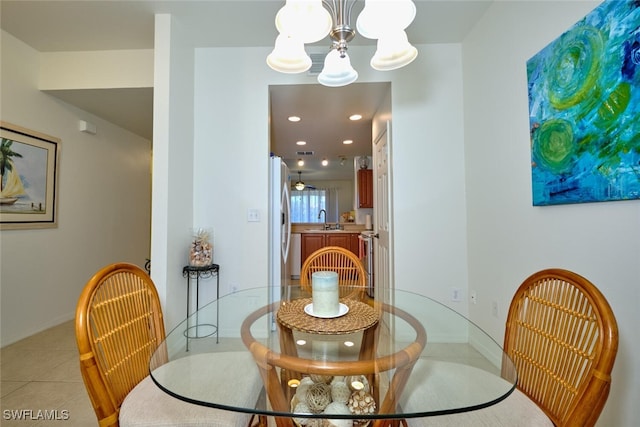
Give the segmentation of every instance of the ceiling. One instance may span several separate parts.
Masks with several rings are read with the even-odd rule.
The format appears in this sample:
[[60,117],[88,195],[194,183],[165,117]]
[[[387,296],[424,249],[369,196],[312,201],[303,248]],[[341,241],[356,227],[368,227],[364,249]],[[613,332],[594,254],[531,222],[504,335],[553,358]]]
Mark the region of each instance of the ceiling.
[[[302,177],[305,182],[323,179],[353,179],[353,160],[354,156],[371,155],[372,148],[371,144],[372,138],[371,131],[372,119],[377,109],[390,87],[390,83],[356,83],[340,88],[326,87],[318,84],[308,85],[279,85],[269,87],[272,130],[272,153],[282,157],[293,171],[302,171]],[[350,121],[349,116],[356,113],[362,115],[362,119],[358,121]],[[300,122],[291,123],[287,118],[294,114],[301,118]],[[302,168],[296,165],[298,158],[306,162]],[[330,162],[326,168],[321,165],[323,158]],[[295,143],[301,140],[306,141],[306,145],[300,146]],[[353,140],[352,144],[342,144],[345,139]],[[306,154],[298,154],[299,150]]]
[[[285,0],[235,0],[121,1],[105,0],[58,1],[0,0],[1,28],[40,52],[134,49],[152,49],[154,42],[154,13],[171,13],[177,22],[185,22],[194,47],[272,46],[277,34],[274,24],[275,15]],[[270,86],[272,152],[286,158],[297,158],[295,150],[314,151],[315,161],[308,162],[303,169],[305,176],[322,179],[317,162],[324,157],[334,159],[331,179],[340,179],[339,158],[370,153],[370,120],[388,85],[383,83],[358,83],[340,88],[329,88],[318,85]],[[153,92],[151,88],[138,89],[66,90],[49,92],[54,96],[146,138],[152,139],[152,118]],[[412,44],[460,43],[493,1],[485,0],[413,0],[417,8],[416,18],[406,32]],[[357,36],[350,45],[374,44],[372,40]],[[356,112],[364,116],[357,124],[344,119]],[[292,114],[302,117],[302,122],[290,123],[285,119]],[[294,143],[302,138],[309,143],[301,148]],[[340,142],[346,138],[355,140],[350,147]],[[355,17],[361,9],[363,2],[359,1],[354,10]],[[329,46],[328,40],[323,40],[317,46]]]

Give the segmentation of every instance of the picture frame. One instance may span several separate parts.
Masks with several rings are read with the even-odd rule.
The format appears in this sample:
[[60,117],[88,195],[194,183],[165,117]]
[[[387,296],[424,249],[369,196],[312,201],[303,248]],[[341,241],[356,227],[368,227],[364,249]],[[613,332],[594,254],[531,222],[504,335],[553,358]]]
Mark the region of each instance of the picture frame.
[[0,121],[0,230],[53,228],[57,227],[58,215],[58,198],[59,162],[61,143],[61,139],[5,122]]

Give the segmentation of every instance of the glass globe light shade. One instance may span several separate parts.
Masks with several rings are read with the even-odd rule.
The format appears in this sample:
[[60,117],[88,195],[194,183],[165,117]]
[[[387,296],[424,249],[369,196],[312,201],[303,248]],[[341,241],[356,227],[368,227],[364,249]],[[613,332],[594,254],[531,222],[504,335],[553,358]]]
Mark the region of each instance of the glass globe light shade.
[[304,190],[305,186],[305,184],[303,182],[299,181],[297,183],[296,181],[295,188],[296,190],[300,191]]
[[321,40],[327,36],[332,27],[332,19],[330,14],[322,5],[322,0],[287,0],[286,5],[280,9],[275,18],[275,25],[280,34],[291,35],[302,40],[303,43],[314,43]]
[[371,67],[380,71],[388,71],[400,68],[410,63],[416,58],[418,53],[416,48],[409,43],[405,30],[400,30],[394,33],[387,33],[377,41],[377,49],[370,63]]
[[276,71],[287,73],[299,73],[307,71],[312,66],[312,61],[304,49],[304,44],[300,40],[293,37],[280,34],[276,40],[274,49],[267,57],[266,61],[269,66]]
[[325,86],[336,87],[345,86],[355,81],[358,77],[358,73],[351,65],[349,57],[345,51],[345,57],[341,58],[338,50],[332,49],[326,56],[323,69],[317,78],[319,83]]
[[412,0],[397,0],[393,1],[387,0],[365,0],[365,7],[357,18],[356,25],[357,32],[364,37],[371,39],[378,39],[387,31],[405,30],[414,20],[416,13],[416,7]]

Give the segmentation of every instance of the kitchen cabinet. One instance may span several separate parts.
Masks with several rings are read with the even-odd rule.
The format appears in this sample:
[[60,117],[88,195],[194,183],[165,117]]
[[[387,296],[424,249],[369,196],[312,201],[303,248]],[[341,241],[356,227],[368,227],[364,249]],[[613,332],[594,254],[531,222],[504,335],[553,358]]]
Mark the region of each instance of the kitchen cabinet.
[[369,169],[359,169],[357,174],[358,188],[358,208],[373,208],[373,170]]
[[326,246],[338,246],[349,250],[357,255],[359,247],[358,237],[359,233],[339,232],[341,233],[331,232],[324,233],[320,232],[314,232],[312,233],[302,233],[301,238],[301,263],[303,263],[310,254],[319,249]]
[[325,233],[303,233],[301,237],[301,266],[308,256],[315,251],[325,246]]
[[351,241],[351,234],[342,233],[338,234],[325,234],[325,246],[337,246],[353,251]]

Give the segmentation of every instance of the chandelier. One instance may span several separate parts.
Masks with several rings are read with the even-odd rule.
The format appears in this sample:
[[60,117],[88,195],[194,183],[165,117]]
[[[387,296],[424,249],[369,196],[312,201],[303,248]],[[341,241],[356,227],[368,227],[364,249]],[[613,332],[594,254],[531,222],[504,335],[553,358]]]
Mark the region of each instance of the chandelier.
[[[356,36],[356,31],[351,25],[351,15],[353,7],[358,0],[286,0],[286,4],[278,12],[275,19],[275,24],[279,34],[275,42],[274,50],[267,56],[267,64],[274,70],[285,73],[299,73],[307,71],[312,66],[312,60],[306,52],[304,45],[317,42],[329,35],[333,44],[325,58],[324,66],[318,77],[318,82],[326,86],[344,86],[354,82],[358,77],[358,72],[352,67],[347,51],[349,42]],[[372,68],[382,71],[394,70],[412,62],[417,57],[417,49],[409,43],[405,30],[415,18],[416,10],[415,4],[410,0],[365,0],[365,5],[356,22],[357,33],[367,38],[377,40],[377,49],[370,62]]]

